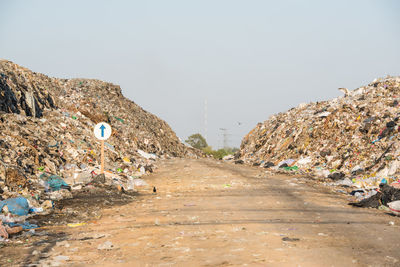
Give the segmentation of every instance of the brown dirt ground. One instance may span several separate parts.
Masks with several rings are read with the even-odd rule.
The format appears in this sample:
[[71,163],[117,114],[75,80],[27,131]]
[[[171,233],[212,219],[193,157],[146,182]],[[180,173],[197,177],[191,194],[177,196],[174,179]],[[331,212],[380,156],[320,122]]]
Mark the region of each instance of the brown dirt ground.
[[[45,236],[35,236],[12,242],[1,249],[1,266],[35,265],[84,266],[400,266],[400,218],[391,216],[382,211],[350,207],[347,197],[331,193],[328,189],[315,183],[311,184],[304,179],[281,176],[266,177],[260,168],[250,167],[206,159],[199,160],[176,159],[160,162],[157,172],[144,178],[148,183],[157,187],[157,194],[152,193],[152,187],[140,189],[138,196],[125,196],[115,193],[108,195],[100,193],[63,203],[61,217],[46,217],[41,219],[41,223],[47,222],[47,227],[43,231]],[[97,247],[109,241],[114,246],[110,249],[101,250]],[[65,222],[88,222],[77,227],[67,227]]]

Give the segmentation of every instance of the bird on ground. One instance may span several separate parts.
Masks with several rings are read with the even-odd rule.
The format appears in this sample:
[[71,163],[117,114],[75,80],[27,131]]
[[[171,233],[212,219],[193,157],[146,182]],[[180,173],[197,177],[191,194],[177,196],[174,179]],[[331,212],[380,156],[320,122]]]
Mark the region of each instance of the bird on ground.
[[153,188],[153,193],[156,193],[157,191],[155,185]]

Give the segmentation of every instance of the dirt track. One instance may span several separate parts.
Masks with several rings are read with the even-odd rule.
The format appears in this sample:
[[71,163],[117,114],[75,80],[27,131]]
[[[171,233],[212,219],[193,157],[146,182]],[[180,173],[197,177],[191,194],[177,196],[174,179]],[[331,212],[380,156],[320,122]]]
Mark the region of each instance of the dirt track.
[[[145,178],[148,183],[157,187],[157,194],[153,194],[150,188],[141,190],[139,196],[129,204],[104,210],[101,218],[85,225],[73,228],[65,226],[58,230],[64,234],[47,246],[46,251],[36,250],[33,256],[34,247],[23,250],[23,257],[31,263],[83,266],[369,266],[400,266],[400,220],[377,210],[354,208],[347,205],[347,199],[330,193],[322,188],[310,186],[299,179],[284,177],[265,177],[260,169],[209,160],[187,160],[179,159],[162,162],[156,173]],[[98,246],[110,240],[114,246],[109,250],[99,250]],[[388,225],[390,221],[396,222],[394,226]]]

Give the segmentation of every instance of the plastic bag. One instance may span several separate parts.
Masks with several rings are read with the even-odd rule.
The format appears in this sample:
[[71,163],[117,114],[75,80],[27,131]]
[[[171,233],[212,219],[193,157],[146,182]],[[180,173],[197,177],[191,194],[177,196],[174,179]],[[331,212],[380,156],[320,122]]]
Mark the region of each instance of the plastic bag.
[[14,214],[20,216],[28,215],[30,209],[29,204],[26,198],[22,197],[18,197],[16,198],[12,198],[1,201],[0,202],[0,210],[2,210],[6,205],[8,209],[8,211],[12,214]]
[[400,200],[399,200],[392,202],[388,203],[388,205],[392,213],[397,216],[400,216]]
[[45,181],[45,186],[46,190],[47,188],[51,190],[49,191],[57,191],[61,189],[65,189],[70,190],[71,188],[62,178],[57,175],[51,175],[50,178],[47,174],[43,174],[39,177]]

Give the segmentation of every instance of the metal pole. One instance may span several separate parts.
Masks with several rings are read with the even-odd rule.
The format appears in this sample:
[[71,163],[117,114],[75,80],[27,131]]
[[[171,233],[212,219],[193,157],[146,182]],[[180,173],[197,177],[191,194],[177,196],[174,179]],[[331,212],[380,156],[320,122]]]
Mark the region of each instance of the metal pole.
[[208,111],[207,108],[208,110],[207,103],[207,98],[205,99],[204,108],[204,137],[206,140],[207,142],[207,122],[208,124],[207,119],[208,121],[207,117],[207,113]]
[[101,167],[100,174],[104,174],[104,140],[101,140]]

